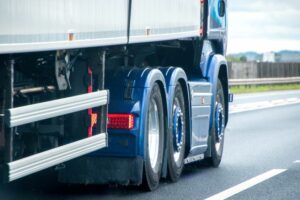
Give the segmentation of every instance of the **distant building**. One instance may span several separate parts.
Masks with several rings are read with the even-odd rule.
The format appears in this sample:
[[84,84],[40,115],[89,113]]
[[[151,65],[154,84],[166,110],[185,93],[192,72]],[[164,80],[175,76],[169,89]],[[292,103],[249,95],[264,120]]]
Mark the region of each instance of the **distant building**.
[[300,61],[300,52],[296,51],[281,51],[280,53],[279,51],[278,61],[281,62],[295,62],[299,63]]
[[263,54],[262,62],[275,62],[275,53],[273,52],[267,52]]

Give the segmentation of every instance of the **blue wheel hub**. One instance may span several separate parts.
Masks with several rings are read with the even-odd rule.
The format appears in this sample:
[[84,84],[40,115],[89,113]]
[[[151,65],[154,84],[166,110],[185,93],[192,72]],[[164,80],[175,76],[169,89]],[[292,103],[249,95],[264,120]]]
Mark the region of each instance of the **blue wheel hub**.
[[223,107],[221,103],[217,103],[216,108],[215,117],[216,121],[215,125],[216,137],[217,135],[216,139],[217,143],[220,143],[223,139],[224,135],[225,121],[224,115],[224,111]]
[[173,134],[173,146],[175,151],[178,152],[181,150],[183,142],[183,128],[184,124],[183,119],[183,114],[180,108],[176,106],[174,111],[173,118],[173,128],[172,126]]

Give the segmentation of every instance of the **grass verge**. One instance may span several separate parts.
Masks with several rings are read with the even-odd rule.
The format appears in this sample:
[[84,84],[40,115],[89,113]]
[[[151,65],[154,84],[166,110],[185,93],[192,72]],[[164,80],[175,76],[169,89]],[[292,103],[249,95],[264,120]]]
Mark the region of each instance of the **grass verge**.
[[254,93],[261,92],[274,91],[291,90],[293,90],[300,89],[300,84],[285,84],[283,85],[270,85],[248,86],[231,86],[230,88],[230,92],[235,94],[248,93]]

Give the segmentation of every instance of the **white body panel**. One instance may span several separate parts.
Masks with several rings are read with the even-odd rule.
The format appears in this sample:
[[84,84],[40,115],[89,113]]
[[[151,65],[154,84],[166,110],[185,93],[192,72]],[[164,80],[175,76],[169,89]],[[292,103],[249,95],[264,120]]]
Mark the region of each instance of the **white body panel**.
[[200,28],[200,1],[194,0],[132,0],[131,12],[130,31],[128,29],[129,0],[31,0],[0,0],[0,54],[65,49],[103,46],[132,43],[176,39],[200,36],[199,32]]
[[133,0],[132,2],[131,19],[130,30],[130,34],[129,43],[155,41],[175,39],[200,36],[200,1],[194,0]]
[[[62,49],[84,47],[101,46],[126,43],[127,41],[128,0],[90,0],[88,1],[82,0],[0,0],[0,53],[6,53]],[[72,42],[69,38],[72,33]]]

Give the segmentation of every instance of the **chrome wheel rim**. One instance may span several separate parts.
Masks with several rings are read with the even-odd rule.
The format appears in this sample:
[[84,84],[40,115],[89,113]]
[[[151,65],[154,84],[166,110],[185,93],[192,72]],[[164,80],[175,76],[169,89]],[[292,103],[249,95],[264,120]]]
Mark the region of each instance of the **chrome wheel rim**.
[[159,150],[159,116],[158,111],[157,104],[155,100],[150,101],[150,105],[148,115],[148,150],[149,154],[150,164],[153,170],[156,172],[158,171],[157,165]]
[[184,135],[184,130],[185,130],[184,126],[185,126],[183,118],[183,113],[179,103],[179,99],[175,98],[173,106],[173,144],[174,150],[173,154],[174,160],[177,166],[181,165],[180,164],[181,150],[183,145]]
[[216,114],[215,118],[216,120],[215,127],[216,137],[215,148],[218,154],[222,153],[221,152],[221,146],[224,138],[225,122],[224,110],[222,104],[218,102],[216,104]]

